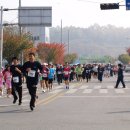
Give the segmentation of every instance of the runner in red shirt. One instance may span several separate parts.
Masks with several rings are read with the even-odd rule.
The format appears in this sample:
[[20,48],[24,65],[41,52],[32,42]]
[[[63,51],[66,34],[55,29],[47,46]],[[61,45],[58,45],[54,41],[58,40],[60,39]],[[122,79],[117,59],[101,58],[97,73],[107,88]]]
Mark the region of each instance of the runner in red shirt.
[[63,68],[64,79],[66,87],[66,89],[69,89],[69,82],[70,72],[70,68],[67,62],[65,64],[64,70]]

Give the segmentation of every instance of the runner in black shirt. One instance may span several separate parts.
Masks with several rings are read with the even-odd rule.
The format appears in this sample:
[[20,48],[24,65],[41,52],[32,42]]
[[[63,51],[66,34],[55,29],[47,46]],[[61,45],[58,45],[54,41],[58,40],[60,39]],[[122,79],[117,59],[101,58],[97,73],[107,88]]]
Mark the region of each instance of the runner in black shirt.
[[29,53],[29,61],[25,62],[23,66],[23,72],[25,73],[26,77],[26,79],[27,87],[31,96],[30,104],[30,108],[33,112],[33,110],[35,106],[36,94],[37,86],[36,86],[38,83],[38,70],[42,71],[42,67],[40,63],[37,61],[35,61],[35,54],[33,53]]
[[17,57],[13,57],[12,60],[13,65],[10,66],[10,71],[12,74],[12,82],[11,80],[12,86],[12,94],[14,98],[13,104],[14,102],[15,104],[18,98],[16,93],[18,93],[19,99],[19,105],[21,105],[22,101],[22,67],[20,64],[19,66],[18,59]]

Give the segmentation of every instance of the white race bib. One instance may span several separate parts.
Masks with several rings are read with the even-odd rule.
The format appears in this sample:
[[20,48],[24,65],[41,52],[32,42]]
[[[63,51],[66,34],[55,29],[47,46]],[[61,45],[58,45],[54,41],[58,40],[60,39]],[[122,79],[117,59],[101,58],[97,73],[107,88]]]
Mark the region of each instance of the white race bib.
[[64,74],[67,75],[70,73],[68,71],[64,71]]
[[35,77],[36,70],[35,72],[35,70],[31,70],[28,72],[28,76],[31,77]]
[[19,83],[19,77],[13,77],[13,82],[15,83]]
[[11,78],[13,77],[9,76],[8,75],[7,80],[11,81]]
[[58,74],[61,74],[61,71],[58,71]]
[[43,77],[47,77],[47,74],[45,73],[44,72]]

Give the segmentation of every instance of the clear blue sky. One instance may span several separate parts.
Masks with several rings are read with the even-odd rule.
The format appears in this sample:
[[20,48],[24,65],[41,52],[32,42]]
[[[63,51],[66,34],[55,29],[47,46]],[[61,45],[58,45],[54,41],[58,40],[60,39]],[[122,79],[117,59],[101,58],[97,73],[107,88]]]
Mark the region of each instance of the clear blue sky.
[[[92,25],[96,23],[102,26],[110,24],[112,25],[124,27],[130,27],[130,11],[126,11],[126,10],[125,6],[120,7],[120,9],[118,10],[104,10],[106,11],[100,10],[100,3],[106,3],[122,2],[119,4],[123,5],[125,4],[125,0],[21,0],[22,2],[22,6],[52,6],[53,12],[53,21],[52,25],[55,26],[59,25],[60,27],[60,22],[62,18],[63,24],[63,26],[70,26],[83,27],[87,27]],[[17,8],[18,6],[19,0],[0,0],[0,6],[2,6],[5,8]],[[4,20],[7,21],[11,22],[13,23],[17,21],[17,11],[11,11],[7,12],[4,12]]]

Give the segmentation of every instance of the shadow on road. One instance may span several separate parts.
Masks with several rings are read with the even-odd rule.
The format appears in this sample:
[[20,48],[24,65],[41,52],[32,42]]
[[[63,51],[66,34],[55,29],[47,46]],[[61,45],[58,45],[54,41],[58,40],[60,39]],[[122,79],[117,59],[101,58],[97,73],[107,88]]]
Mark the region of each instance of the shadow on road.
[[32,111],[28,109],[16,109],[14,110],[5,110],[1,111],[0,109],[0,114],[8,114],[21,113],[27,113]]
[[117,111],[115,112],[109,112],[106,114],[113,114],[126,113],[130,113],[130,111]]

